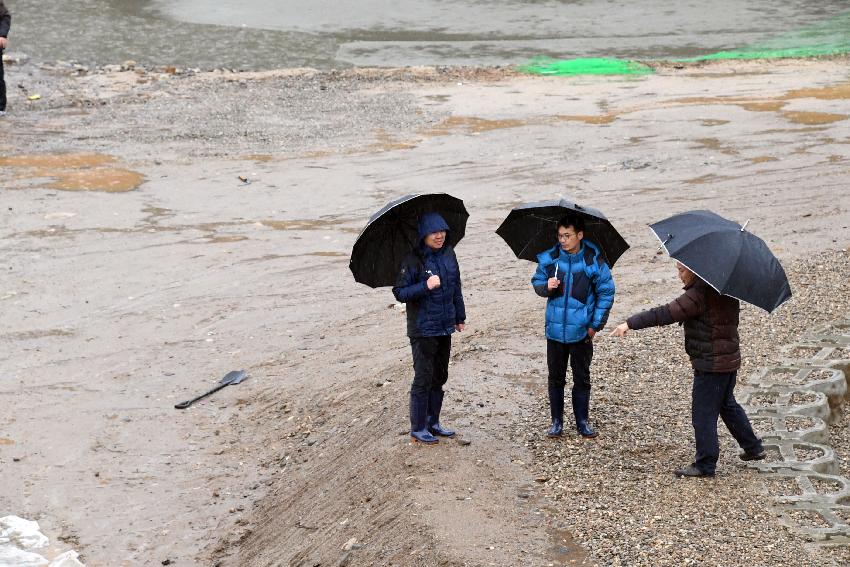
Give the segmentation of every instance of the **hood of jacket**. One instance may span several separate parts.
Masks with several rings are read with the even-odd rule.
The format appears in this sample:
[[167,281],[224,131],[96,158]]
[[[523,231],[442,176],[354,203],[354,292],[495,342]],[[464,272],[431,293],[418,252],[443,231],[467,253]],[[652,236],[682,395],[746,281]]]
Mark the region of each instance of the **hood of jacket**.
[[450,229],[447,223],[439,213],[431,212],[421,216],[418,227],[418,234],[420,242],[424,238],[429,234],[441,231],[449,231]]

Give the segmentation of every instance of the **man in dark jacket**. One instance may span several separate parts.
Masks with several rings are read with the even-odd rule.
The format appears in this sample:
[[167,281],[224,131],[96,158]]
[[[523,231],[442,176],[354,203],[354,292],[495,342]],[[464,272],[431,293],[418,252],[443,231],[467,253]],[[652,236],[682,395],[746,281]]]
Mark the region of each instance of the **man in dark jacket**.
[[410,434],[415,441],[431,444],[439,442],[435,435],[453,437],[456,433],[441,426],[439,420],[444,397],[443,386],[447,381],[452,332],[464,330],[466,315],[461,289],[460,271],[454,251],[445,241],[449,227],[444,219],[437,213],[426,213],[419,220],[419,246],[404,259],[393,293],[397,300],[407,304],[407,330],[413,354],[414,378],[410,393]]
[[692,421],[696,442],[696,458],[692,464],[673,472],[680,477],[714,477],[719,451],[717,421],[719,416],[743,450],[739,458],[746,461],[764,459],[766,455],[761,441],[755,434],[744,410],[735,400],[734,393],[737,372],[741,363],[738,329],[740,304],[737,299],[722,295],[682,264],[677,262],[678,273],[686,292],[670,303],[633,315],[612,331],[611,335],[623,337],[629,331],[675,323],[683,324],[685,333],[685,348],[690,358],[694,373],[692,393]]
[[7,37],[10,29],[11,21],[11,16],[8,10],[5,6],[2,0],[0,0],[0,116],[5,115],[6,105],[6,87],[4,77],[4,71],[2,59],[3,53],[7,45]]
[[614,299],[615,286],[609,269],[598,247],[584,237],[584,222],[578,216],[561,219],[557,227],[558,244],[538,255],[538,266],[531,282],[536,293],[547,300],[545,319],[545,332],[547,343],[548,389],[552,423],[546,436],[559,438],[563,432],[564,396],[568,362],[573,373],[573,384],[571,392],[572,406],[578,433],[585,438],[593,438],[598,435],[589,425],[590,379],[590,367],[593,354],[593,336],[605,326]]

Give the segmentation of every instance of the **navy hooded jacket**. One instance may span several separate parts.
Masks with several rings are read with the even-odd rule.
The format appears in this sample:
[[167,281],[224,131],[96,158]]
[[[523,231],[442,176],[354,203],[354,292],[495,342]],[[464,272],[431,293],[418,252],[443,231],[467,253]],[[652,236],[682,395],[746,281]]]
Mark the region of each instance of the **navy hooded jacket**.
[[[421,217],[419,224],[419,246],[406,256],[402,264],[393,293],[398,302],[407,303],[407,335],[412,338],[421,337],[444,336],[454,332],[456,324],[464,323],[466,318],[464,302],[462,296],[460,271],[453,248],[447,244],[436,251],[423,243],[424,237],[431,233],[450,229],[445,221],[438,213],[427,213]],[[440,276],[441,286],[429,291],[426,282],[433,275]]]

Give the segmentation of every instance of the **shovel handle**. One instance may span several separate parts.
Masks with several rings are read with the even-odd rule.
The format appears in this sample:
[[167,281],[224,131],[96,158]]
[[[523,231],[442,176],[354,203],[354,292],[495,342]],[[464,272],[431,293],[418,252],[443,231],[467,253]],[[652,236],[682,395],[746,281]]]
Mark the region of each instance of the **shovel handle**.
[[195,402],[200,400],[216,392],[230,384],[226,383],[217,386],[205,393],[190,400],[179,403],[174,406],[177,409],[186,409]]

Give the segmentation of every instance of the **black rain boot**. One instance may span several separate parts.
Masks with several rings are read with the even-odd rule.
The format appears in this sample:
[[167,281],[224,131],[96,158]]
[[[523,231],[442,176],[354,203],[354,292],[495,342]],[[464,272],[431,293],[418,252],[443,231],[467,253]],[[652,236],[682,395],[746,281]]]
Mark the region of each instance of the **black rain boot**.
[[585,438],[594,438],[599,434],[590,427],[588,421],[589,409],[590,391],[581,391],[577,392],[574,390],[572,394],[572,404],[578,433]]
[[428,416],[429,432],[436,436],[453,437],[456,432],[442,427],[439,422],[442,405],[444,397],[444,391],[440,390],[433,390],[429,392]]
[[427,415],[428,395],[424,392],[420,393],[411,391],[410,396],[410,415],[411,427],[410,434],[414,441],[429,444],[435,444],[439,440],[429,432],[427,426]]
[[549,438],[559,437],[563,434],[564,388],[550,386],[548,390],[551,417],[552,421],[551,425],[546,434]]

